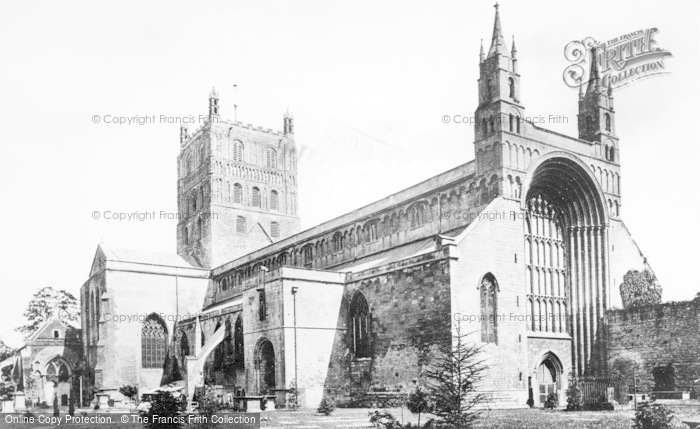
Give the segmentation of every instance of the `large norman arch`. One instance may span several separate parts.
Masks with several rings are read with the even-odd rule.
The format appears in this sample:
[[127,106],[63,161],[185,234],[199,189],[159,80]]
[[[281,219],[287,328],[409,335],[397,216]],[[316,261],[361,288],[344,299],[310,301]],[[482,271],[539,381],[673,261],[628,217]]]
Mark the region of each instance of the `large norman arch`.
[[[601,186],[583,162],[577,156],[561,151],[555,151],[539,157],[530,167],[524,183],[521,206],[527,213],[525,224],[526,278],[528,312],[539,322],[528,327],[532,330],[555,332],[568,332],[572,337],[572,355],[573,373],[578,375],[596,373],[604,369],[604,361],[599,350],[597,338],[598,327],[609,302],[609,216]],[[537,319],[538,315],[545,315],[546,319]],[[542,323],[538,320],[552,321]]]

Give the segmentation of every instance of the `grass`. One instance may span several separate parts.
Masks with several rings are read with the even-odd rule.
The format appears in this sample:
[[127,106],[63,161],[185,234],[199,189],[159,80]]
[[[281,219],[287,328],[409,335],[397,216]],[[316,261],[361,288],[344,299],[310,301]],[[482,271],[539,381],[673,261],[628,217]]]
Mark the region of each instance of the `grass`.
[[483,415],[476,427],[482,429],[518,428],[523,429],[556,429],[577,428],[596,429],[600,428],[627,429],[632,428],[633,411],[591,411],[569,412],[557,410],[527,409],[520,409],[516,410],[494,410]]
[[[631,429],[634,412],[630,410],[620,411],[591,411],[569,412],[558,410],[526,409],[498,410],[485,411],[475,427],[479,429],[566,429],[570,428],[597,429],[609,428],[616,429]],[[261,413],[264,420],[260,428],[271,427],[287,427],[291,429],[300,426],[315,426],[322,429],[361,428],[371,428],[368,415],[374,409],[354,409],[338,408],[329,416],[318,415],[314,410],[303,410],[293,411],[281,410]],[[399,420],[416,425],[418,416],[411,414],[405,407],[403,411],[399,408],[386,409]],[[144,426],[134,423],[123,424],[122,423],[99,425],[100,429],[140,429]],[[674,409],[677,416],[699,415],[700,411],[697,406],[691,409]],[[32,425],[16,425],[0,422],[0,428],[28,428]],[[92,425],[66,425],[64,421],[60,426],[66,428],[90,427]],[[421,423],[425,423],[430,416],[421,414]],[[38,426],[48,427],[48,424],[34,424]]]

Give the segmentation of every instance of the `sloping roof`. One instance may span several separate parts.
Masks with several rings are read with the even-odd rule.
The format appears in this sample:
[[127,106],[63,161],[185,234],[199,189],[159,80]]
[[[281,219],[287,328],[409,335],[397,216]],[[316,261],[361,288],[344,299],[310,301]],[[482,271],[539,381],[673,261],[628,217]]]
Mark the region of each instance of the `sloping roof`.
[[30,335],[25,339],[25,343],[29,341],[37,339],[49,326],[55,323],[64,326],[63,322],[59,318],[55,316],[45,321]]
[[353,261],[345,263],[330,269],[331,271],[358,272],[386,265],[406,259],[433,252],[437,250],[437,245],[433,237],[429,237],[406,245],[397,247],[384,251]]
[[123,249],[111,247],[103,244],[99,244],[107,260],[132,263],[164,266],[186,268],[201,268],[191,264],[186,260],[180,256],[174,253],[159,252],[129,249]]

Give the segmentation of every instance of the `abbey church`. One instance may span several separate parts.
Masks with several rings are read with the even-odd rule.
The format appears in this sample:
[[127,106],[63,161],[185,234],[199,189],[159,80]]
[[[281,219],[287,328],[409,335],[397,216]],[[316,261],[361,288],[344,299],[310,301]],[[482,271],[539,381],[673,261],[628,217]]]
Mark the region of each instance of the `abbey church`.
[[[457,328],[482,347],[488,368],[481,388],[499,407],[524,407],[530,396],[538,406],[550,392],[563,398],[569,375],[605,375],[608,364],[601,332],[604,313],[619,300],[618,286],[627,270],[647,268],[645,260],[621,218],[620,168],[621,148],[617,133],[612,92],[603,86],[594,65],[579,94],[578,137],[565,136],[528,122],[515,43],[506,45],[497,8],[490,47],[479,55],[478,99],[474,116],[474,160],[320,225],[301,231],[297,208],[297,177],[297,155],[293,117],[285,113],[281,132],[221,118],[217,92],[209,94],[209,121],[196,130],[181,129],[177,171],[178,207],[182,217],[177,226],[177,255],[98,247],[89,278],[81,288],[83,360],[83,395],[116,402],[126,399],[118,392],[121,385],[136,385],[144,393],[166,384],[183,390],[190,398],[204,383],[218,386],[226,398],[273,395],[282,407],[291,388],[298,388],[301,406],[316,407],[324,394],[333,396],[339,405],[352,405],[365,392],[414,386],[438,345],[449,343]],[[118,321],[120,315],[137,315],[133,321]]]

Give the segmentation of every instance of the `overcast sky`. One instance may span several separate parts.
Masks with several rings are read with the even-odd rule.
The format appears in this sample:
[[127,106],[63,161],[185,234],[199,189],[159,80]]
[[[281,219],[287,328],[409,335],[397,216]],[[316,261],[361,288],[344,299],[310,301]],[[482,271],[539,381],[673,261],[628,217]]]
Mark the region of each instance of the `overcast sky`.
[[[179,148],[178,124],[117,125],[104,123],[104,116],[162,115],[172,117],[205,115],[212,85],[219,91],[222,117],[233,117],[233,103],[238,105],[238,120],[280,130],[285,109],[293,111],[299,157],[299,211],[304,229],[395,192],[474,158],[472,126],[442,123],[442,115],[472,115],[476,107],[479,45],[481,38],[489,49],[494,10],[492,1],[370,1],[332,2],[321,1],[187,2],[0,2],[0,124],[2,128],[2,244],[0,248],[0,338],[16,346],[21,339],[12,331],[36,288],[50,286],[77,294],[88,275],[95,249],[100,240],[113,246],[175,252],[175,220],[130,221],[92,220],[92,211],[176,211],[176,158]],[[528,116],[565,115],[569,122],[544,126],[576,137],[577,92],[562,83],[565,44],[591,36],[602,41],[641,29],[658,27],[657,44],[674,54],[665,61],[671,74],[640,81],[616,92],[617,131],[621,141],[623,218],[658,276],[667,300],[691,299],[700,288],[693,273],[700,256],[697,227],[699,138],[695,128],[700,121],[698,6],[697,1],[502,1],[500,10],[506,41],[515,34],[522,80],[521,98]]]

